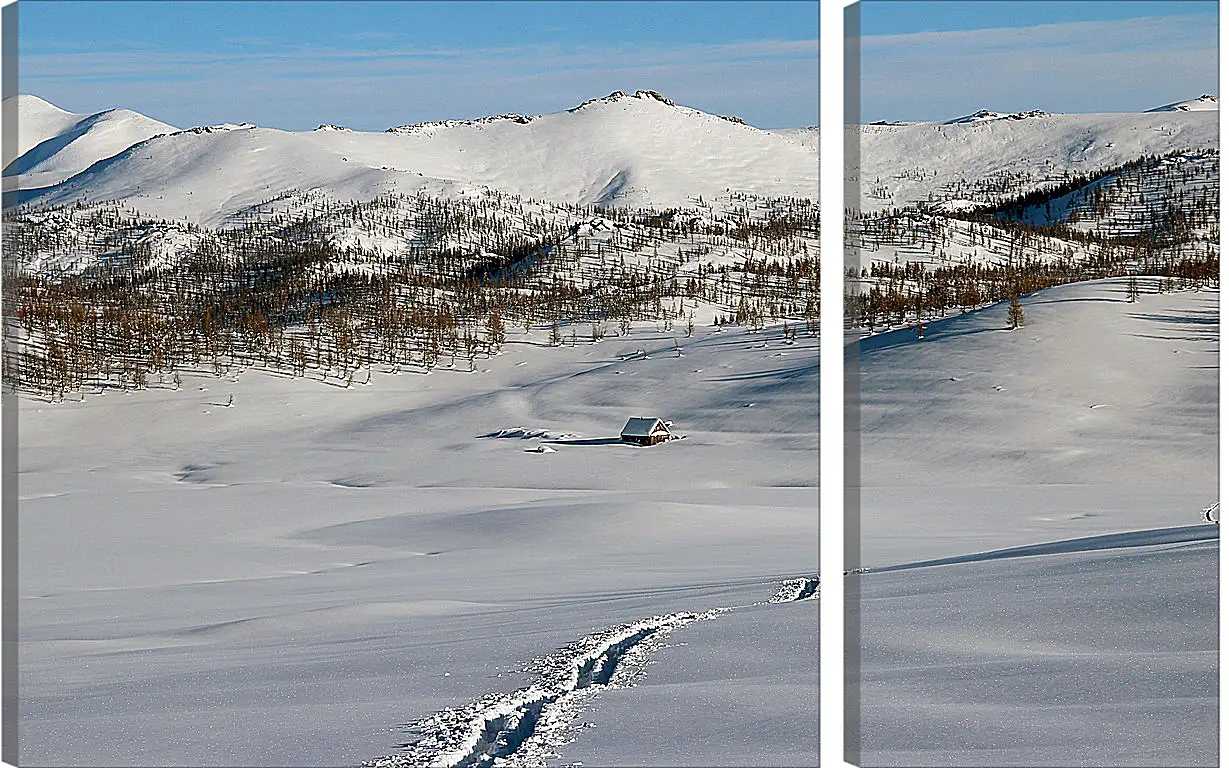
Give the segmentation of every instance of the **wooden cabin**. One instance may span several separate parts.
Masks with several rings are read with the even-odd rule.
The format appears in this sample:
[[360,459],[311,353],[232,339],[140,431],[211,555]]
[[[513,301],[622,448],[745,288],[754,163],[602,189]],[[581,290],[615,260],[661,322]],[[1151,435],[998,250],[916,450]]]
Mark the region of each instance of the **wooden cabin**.
[[620,434],[621,440],[625,443],[640,445],[654,445],[671,439],[675,436],[669,430],[670,423],[657,418],[639,417],[631,417]]

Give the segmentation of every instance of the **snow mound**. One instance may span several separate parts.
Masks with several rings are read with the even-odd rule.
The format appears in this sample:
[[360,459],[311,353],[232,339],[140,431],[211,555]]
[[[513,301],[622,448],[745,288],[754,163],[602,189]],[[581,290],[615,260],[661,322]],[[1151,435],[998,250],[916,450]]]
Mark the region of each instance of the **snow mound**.
[[225,123],[209,126],[199,126],[184,130],[172,135],[178,135],[183,133],[200,134],[209,134],[221,132],[226,132],[238,130],[247,130],[257,128],[255,124],[246,122],[237,124],[231,123]]
[[432,134],[441,129],[465,127],[483,126],[501,122],[509,122],[517,124],[527,124],[537,117],[511,113],[494,116],[490,116],[469,120],[452,120],[434,121],[395,127],[387,129],[387,133],[419,133]]
[[[862,765],[1130,765],[1138,759],[1140,744],[1147,744],[1154,765],[1217,765],[1217,541],[1176,544],[989,561],[874,575],[860,579],[862,643],[859,654],[864,682],[861,688],[861,731],[868,744],[859,757]],[[1147,692],[1166,691],[1164,707]],[[960,723],[947,731],[935,723]]]
[[794,602],[802,600],[818,599],[819,591],[819,577],[802,577],[782,582],[776,593],[769,599],[768,603],[775,603]]
[[979,123],[1006,119],[1019,120],[1051,116],[1048,112],[1038,109],[1014,113],[1001,113],[986,109],[982,109],[970,114],[944,122],[948,125],[971,123]]

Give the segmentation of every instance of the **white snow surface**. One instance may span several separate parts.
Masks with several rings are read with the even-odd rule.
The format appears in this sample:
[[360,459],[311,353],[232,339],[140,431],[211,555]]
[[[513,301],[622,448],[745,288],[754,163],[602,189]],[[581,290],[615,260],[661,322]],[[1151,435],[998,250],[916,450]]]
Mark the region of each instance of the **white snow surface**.
[[769,130],[769,133],[792,139],[807,147],[814,149],[818,151],[820,132],[819,126],[810,126],[812,127]]
[[767,197],[818,197],[818,141],[806,129],[795,134],[767,131],[669,102],[656,94],[640,91],[592,100],[566,112],[529,117],[515,115],[408,126],[383,132],[320,129],[294,133],[258,127],[245,130],[195,129],[142,141],[37,195],[41,203],[120,200],[150,215],[217,224],[242,208],[292,190],[321,190],[340,200],[369,199],[380,193],[430,191],[441,196],[479,187],[557,203],[657,207],[686,206],[732,191]]
[[864,766],[1218,766],[1217,525],[1187,525],[1187,542],[1173,543],[1158,535],[1154,544],[1142,536],[1134,545],[1092,545],[1063,554],[1045,554],[849,577],[846,595],[861,593],[861,744],[851,759]]
[[1022,297],[1026,325],[1007,331],[1005,304],[929,323],[924,342],[907,329],[862,340],[860,363],[861,572],[847,577],[846,587],[860,610],[859,716],[861,765],[1216,765],[1217,756],[1217,526],[1203,524],[1202,511],[1217,495],[1218,290],[1156,294],[1156,278],[1144,276],[1138,303],[1127,301],[1125,278],[1066,285]]
[[[533,685],[564,693],[551,664],[571,664],[568,648],[597,648],[627,627],[661,627],[656,618],[718,612],[628,649],[611,686],[592,686],[549,708],[537,734],[509,765],[530,764],[550,751],[607,766],[654,753],[668,761],[688,754],[742,765],[817,764],[817,600],[770,602],[788,580],[814,578],[818,560],[818,340],[802,332],[787,346],[778,333],[701,329],[675,353],[673,334],[635,327],[631,335],[555,348],[543,344],[544,331],[511,331],[503,352],[470,373],[442,366],[429,374],[381,374],[348,389],[254,371],[223,377],[185,372],[182,387],[88,396],[81,402],[20,401],[21,763],[31,764],[152,765],[346,765],[406,755],[404,723],[455,723],[464,732],[472,701],[508,702]],[[623,445],[616,435],[628,416],[645,411],[671,418],[688,437],[648,449]]]

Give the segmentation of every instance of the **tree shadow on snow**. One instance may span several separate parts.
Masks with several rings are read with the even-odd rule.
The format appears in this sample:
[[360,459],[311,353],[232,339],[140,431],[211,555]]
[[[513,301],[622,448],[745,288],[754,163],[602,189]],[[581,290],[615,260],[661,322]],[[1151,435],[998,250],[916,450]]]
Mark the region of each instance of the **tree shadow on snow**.
[[1069,298],[1039,299],[1031,301],[1030,304],[1035,305],[1040,305],[1057,303],[1080,302],[1115,303],[1124,303],[1125,299],[1097,297],[1073,297]]
[[923,339],[919,341],[913,328],[901,329],[863,339],[858,342],[858,354],[864,356],[888,350],[920,344],[933,343],[941,340],[990,332],[1004,332],[1010,330],[1005,327],[982,327],[959,329],[952,329],[947,326],[962,324],[958,321],[974,318],[959,316],[940,320],[931,321]]
[[[1146,313],[1128,313],[1129,318],[1153,322],[1168,326],[1167,330],[1185,332],[1186,335],[1176,336],[1156,336],[1155,338],[1171,340],[1202,341],[1215,340],[1219,338],[1219,317],[1215,314],[1202,312],[1197,314],[1187,315],[1181,315]],[[1144,336],[1144,334],[1133,334],[1139,336]]]
[[714,382],[725,382],[748,381],[767,379],[780,379],[791,380],[802,377],[816,374],[818,370],[818,360],[816,362],[794,367],[736,374],[708,379]]

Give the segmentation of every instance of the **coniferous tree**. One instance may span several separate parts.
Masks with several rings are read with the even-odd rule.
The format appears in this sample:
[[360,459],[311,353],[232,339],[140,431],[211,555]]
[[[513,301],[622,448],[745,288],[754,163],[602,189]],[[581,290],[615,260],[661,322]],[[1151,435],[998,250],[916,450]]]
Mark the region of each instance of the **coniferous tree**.
[[1024,310],[1017,297],[1013,297],[1009,306],[1009,327],[1013,330],[1024,324]]
[[498,353],[504,343],[506,335],[505,328],[500,315],[498,311],[493,311],[490,316],[487,323],[487,333],[488,343],[491,354]]

